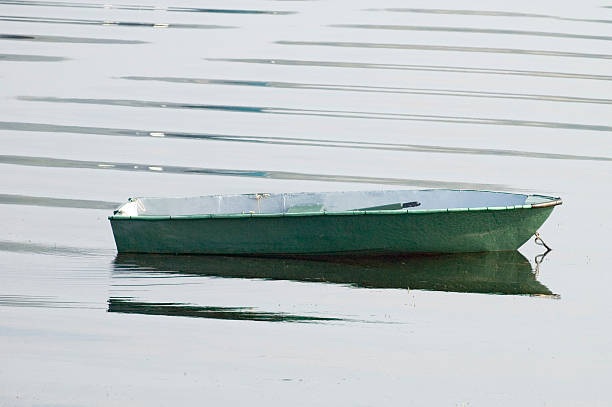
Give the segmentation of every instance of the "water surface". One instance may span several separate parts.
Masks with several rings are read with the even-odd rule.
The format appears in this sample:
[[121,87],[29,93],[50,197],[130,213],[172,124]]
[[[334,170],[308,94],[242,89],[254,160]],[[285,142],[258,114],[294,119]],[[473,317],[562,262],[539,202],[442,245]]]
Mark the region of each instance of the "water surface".
[[[105,4],[97,2],[0,0],[0,360],[0,406],[61,406],[276,405],[607,406],[612,402],[607,388],[612,366],[609,235],[609,186],[612,182],[612,8],[598,2],[451,2],[443,0],[416,5],[398,1],[189,1]],[[470,188],[553,195],[565,199],[539,231],[553,250],[542,258],[542,248],[530,240],[518,252],[397,258],[262,259],[225,257],[117,255],[107,217],[117,205],[134,196],[184,196],[231,193],[361,190],[385,188]]]

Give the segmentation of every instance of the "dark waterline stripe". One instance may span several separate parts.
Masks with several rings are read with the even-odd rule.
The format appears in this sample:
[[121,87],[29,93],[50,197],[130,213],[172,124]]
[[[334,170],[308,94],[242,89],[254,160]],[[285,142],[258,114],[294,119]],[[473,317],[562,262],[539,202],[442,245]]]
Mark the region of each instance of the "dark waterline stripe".
[[37,35],[6,34],[0,34],[0,40],[8,40],[31,41],[43,42],[64,43],[78,43],[101,44],[146,44],[146,41],[134,40],[111,39],[97,38],[89,38],[75,37],[59,36]]
[[0,54],[0,61],[30,62],[56,62],[68,60],[68,58],[57,56],[32,55],[17,54]]
[[100,20],[72,19],[62,18],[40,17],[8,16],[0,16],[0,21],[21,22],[56,24],[90,25],[114,26],[131,27],[169,28],[196,29],[210,29],[235,28],[230,26],[192,24],[170,23],[127,22]]
[[74,247],[62,246],[25,242],[4,241],[0,240],[0,251],[19,253],[32,253],[46,255],[57,255],[81,257],[85,256],[89,257],[96,256],[110,256],[114,254],[115,250],[108,250],[90,249]]
[[17,100],[58,103],[72,103],[117,106],[145,108],[155,108],[186,109],[233,112],[308,116],[363,119],[416,121],[467,124],[506,125],[511,126],[570,129],[596,131],[612,131],[612,126],[556,122],[528,121],[509,119],[483,118],[455,116],[430,115],[372,112],[302,109],[272,107],[196,104],[134,100],[118,99],[92,99],[18,96]]
[[65,2],[53,1],[35,1],[13,0],[0,0],[0,4],[26,6],[64,7],[79,8],[104,9],[126,10],[141,11],[157,11],[180,12],[208,13],[225,14],[252,14],[257,15],[261,14],[268,15],[281,15],[294,14],[297,12],[285,11],[261,10],[222,9],[210,8],[172,7],[174,6],[167,7],[144,5],[118,5],[94,3]]
[[43,296],[17,295],[0,295],[0,307],[23,307],[46,308],[77,308],[98,309],[102,308],[100,306],[96,307],[94,303],[56,300],[57,297]]
[[419,65],[386,64],[355,62],[322,61],[302,60],[270,59],[256,59],[206,58],[206,60],[211,61],[233,62],[240,63],[251,63],[277,65],[344,68],[371,69],[384,69],[397,70],[422,71],[464,73],[483,74],[506,75],[542,77],[576,79],[599,80],[604,80],[608,81],[612,80],[612,76],[604,75],[539,71],[512,70],[489,68],[480,68],[453,66]]
[[241,320],[271,322],[314,323],[348,321],[340,318],[307,316],[273,312],[255,311],[253,307],[231,307],[209,306],[202,306],[180,303],[156,303],[136,301],[130,298],[120,297],[122,298],[112,297],[108,300],[108,312],[112,312],[133,314],[156,315],[230,320]]
[[222,9],[200,8],[178,7],[168,7],[166,11],[173,12],[187,12],[202,13],[225,14],[240,14],[263,15],[285,15],[298,14],[294,11],[284,11],[262,10],[229,9]]
[[434,9],[412,8],[386,8],[378,9],[374,8],[372,9],[365,9],[365,11],[376,11],[399,12],[413,13],[436,14],[459,15],[471,15],[482,16],[505,17],[532,18],[542,18],[559,20],[598,23],[612,23],[612,20],[590,19],[584,19],[541,14],[499,11],[464,10],[458,9]]
[[177,83],[242,86],[263,87],[295,89],[322,90],[360,92],[424,95],[468,97],[513,99],[543,101],[578,103],[612,104],[612,99],[605,99],[550,95],[495,92],[473,91],[446,89],[387,87],[351,85],[317,84],[283,82],[215,79],[199,78],[169,77],[124,76],[120,79],[147,81],[155,81]]
[[411,186],[457,189],[477,189],[510,190],[507,186],[500,184],[491,184],[441,181],[432,180],[373,177],[343,175],[321,174],[315,174],[279,171],[223,169],[195,167],[171,166],[150,164],[132,163],[86,161],[43,157],[4,155],[0,155],[0,164],[54,168],[92,169],[122,171],[176,174],[201,175],[232,176],[292,180],[335,182],[346,182]]
[[608,36],[590,35],[567,33],[535,31],[500,29],[490,29],[467,27],[451,27],[429,26],[396,25],[354,24],[333,24],[329,27],[360,29],[391,30],[420,31],[431,32],[446,32],[469,33],[496,34],[515,35],[534,36],[560,38],[582,39],[593,40],[600,40],[611,41],[612,37]]
[[0,130],[11,130],[33,132],[84,134],[112,136],[143,137],[234,142],[258,143],[282,145],[378,150],[424,153],[484,155],[546,159],[554,159],[588,161],[612,161],[612,157],[574,155],[511,150],[471,148],[409,144],[390,143],[362,142],[341,140],[284,137],[250,136],[201,133],[190,133],[171,131],[125,129],[59,125],[39,123],[9,122],[0,122]]
[[505,54],[529,55],[580,58],[605,59],[612,59],[612,54],[599,54],[559,51],[518,49],[506,48],[474,47],[437,45],[415,44],[374,43],[348,42],[314,41],[287,41],[283,40],[274,42],[283,45],[314,46],[348,47],[357,48],[377,48],[392,49],[415,50],[431,51],[454,52],[496,53]]
[[0,194],[0,204],[5,205],[21,205],[32,206],[55,207],[70,208],[93,209],[105,209],[105,210],[117,208],[120,204],[115,202],[77,199],[58,198],[35,196],[31,196],[12,194]]

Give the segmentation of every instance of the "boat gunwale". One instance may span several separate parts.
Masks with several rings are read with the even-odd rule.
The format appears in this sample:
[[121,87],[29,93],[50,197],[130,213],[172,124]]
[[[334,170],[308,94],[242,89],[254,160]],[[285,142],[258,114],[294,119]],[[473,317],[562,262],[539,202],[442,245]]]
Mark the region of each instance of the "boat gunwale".
[[223,214],[167,215],[140,215],[136,216],[116,215],[107,216],[109,220],[135,220],[148,221],[171,220],[210,219],[264,218],[297,217],[326,216],[350,216],[373,215],[408,215],[462,212],[477,212],[500,211],[523,209],[533,209],[551,207],[563,204],[562,198],[542,195],[531,194],[530,196],[535,196],[550,200],[545,202],[530,204],[508,206],[492,207],[456,208],[430,209],[408,209],[386,210],[359,210],[337,211],[306,212],[294,213],[257,213],[251,212],[245,213]]

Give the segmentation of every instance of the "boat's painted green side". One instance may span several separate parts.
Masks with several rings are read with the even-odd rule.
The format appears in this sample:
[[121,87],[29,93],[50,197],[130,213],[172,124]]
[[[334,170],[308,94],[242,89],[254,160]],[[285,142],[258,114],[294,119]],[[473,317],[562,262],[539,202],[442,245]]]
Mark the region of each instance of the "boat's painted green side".
[[426,210],[318,212],[306,213],[167,216],[109,216],[119,253],[227,254],[250,255],[316,255],[356,253],[365,254],[444,253],[516,250],[534,234],[552,212],[553,206],[519,205],[514,207]]

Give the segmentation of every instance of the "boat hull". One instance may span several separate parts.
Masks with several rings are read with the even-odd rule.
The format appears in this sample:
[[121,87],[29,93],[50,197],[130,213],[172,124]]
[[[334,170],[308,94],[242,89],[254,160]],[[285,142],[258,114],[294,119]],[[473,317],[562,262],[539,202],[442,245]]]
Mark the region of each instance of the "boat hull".
[[183,216],[156,216],[142,217],[114,216],[110,218],[118,253],[198,254],[281,256],[308,256],[344,254],[385,255],[428,253],[448,253],[516,250],[531,237],[550,215],[554,207],[540,207],[492,208],[428,211],[405,211],[398,213],[365,212],[319,213],[293,215],[289,214],[255,214]]

